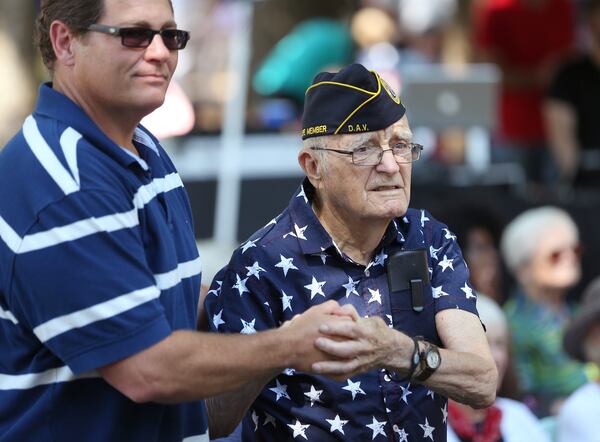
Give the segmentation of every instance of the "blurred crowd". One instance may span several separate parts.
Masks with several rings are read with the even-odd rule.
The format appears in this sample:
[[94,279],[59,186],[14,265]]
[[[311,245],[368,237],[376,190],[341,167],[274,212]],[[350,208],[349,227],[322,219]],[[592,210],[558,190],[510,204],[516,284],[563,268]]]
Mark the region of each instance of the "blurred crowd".
[[[500,432],[504,441],[519,440],[526,434],[529,440],[600,441],[600,388],[597,369],[600,362],[600,285],[595,274],[582,274],[582,246],[593,240],[582,236],[570,212],[556,207],[578,193],[597,194],[600,181],[600,127],[595,120],[596,107],[600,100],[600,0],[352,0],[318,1],[265,0],[254,3],[247,131],[298,132],[304,92],[315,73],[328,68],[335,69],[355,61],[379,72],[394,89],[402,90],[402,70],[406,65],[492,63],[500,70],[496,129],[490,134],[492,163],[510,162],[523,168],[532,205],[550,201],[557,203],[527,210],[507,222],[475,203],[460,209],[460,216],[442,217],[457,234],[476,290],[483,296],[478,304],[502,379],[495,408],[477,411],[455,403],[448,409],[454,440],[496,440],[476,438]],[[240,21],[234,0],[173,0],[180,27],[191,31],[190,49],[181,55],[173,93],[191,117],[186,126],[196,134],[218,133],[222,125],[225,103],[231,90],[226,87],[231,76],[239,74],[229,70],[230,36]],[[7,0],[0,7],[0,77],[0,146],[6,142],[31,107],[36,83],[44,79],[38,60],[19,57],[22,42],[14,38],[5,13],[12,4]],[[441,132],[434,142],[440,150],[449,142]],[[444,162],[444,154],[428,160]],[[592,281],[583,291],[582,282]]]

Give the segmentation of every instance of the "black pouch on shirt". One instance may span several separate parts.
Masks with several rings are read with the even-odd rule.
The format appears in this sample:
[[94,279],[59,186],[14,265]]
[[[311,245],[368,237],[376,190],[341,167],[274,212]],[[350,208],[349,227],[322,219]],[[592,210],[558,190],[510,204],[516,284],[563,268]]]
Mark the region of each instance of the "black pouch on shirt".
[[429,276],[429,271],[427,263],[427,253],[426,249],[417,249],[413,250],[402,250],[395,253],[389,258],[387,266],[387,274],[392,306],[394,309],[394,293],[410,289],[412,307],[413,311],[418,312],[423,311],[425,303],[423,289],[424,285],[428,285],[430,281]]

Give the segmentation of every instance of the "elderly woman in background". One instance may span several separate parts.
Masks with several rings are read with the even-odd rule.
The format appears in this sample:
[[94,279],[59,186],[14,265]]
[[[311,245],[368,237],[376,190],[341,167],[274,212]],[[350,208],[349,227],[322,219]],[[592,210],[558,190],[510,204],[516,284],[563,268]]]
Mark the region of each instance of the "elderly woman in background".
[[563,399],[587,381],[583,366],[569,358],[562,349],[563,329],[573,311],[566,301],[567,291],[579,282],[581,274],[579,236],[577,227],[566,211],[553,207],[542,207],[526,211],[517,217],[506,227],[501,240],[501,251],[507,267],[515,278],[518,286],[516,294],[504,305],[513,338],[513,352],[515,356],[520,385],[531,401],[530,405],[539,417],[556,413]]
[[[486,409],[476,409],[449,400],[449,411],[448,442],[494,442],[498,441],[509,442],[527,441],[544,442],[549,440],[537,419],[524,404],[507,398],[497,397],[494,405]],[[510,337],[506,318],[502,310],[494,300],[482,295],[478,295],[477,306],[481,321],[485,324],[487,337],[498,372],[499,385],[507,369],[509,361]]]
[[[559,413],[558,420],[558,442],[596,442],[600,440],[600,377],[596,375],[596,380],[589,382],[575,391],[565,402]],[[595,365],[596,371],[600,365],[600,277],[596,277],[587,287],[582,297],[582,303],[577,314],[572,320],[566,330],[563,343],[566,352],[574,358],[583,362],[588,362]]]

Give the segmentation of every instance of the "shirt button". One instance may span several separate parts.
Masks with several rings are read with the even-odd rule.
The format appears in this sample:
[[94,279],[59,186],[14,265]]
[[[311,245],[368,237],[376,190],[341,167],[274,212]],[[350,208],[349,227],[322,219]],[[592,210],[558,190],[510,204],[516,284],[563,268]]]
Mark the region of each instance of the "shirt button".
[[366,269],[364,273],[366,277],[369,277],[370,275],[370,270]]

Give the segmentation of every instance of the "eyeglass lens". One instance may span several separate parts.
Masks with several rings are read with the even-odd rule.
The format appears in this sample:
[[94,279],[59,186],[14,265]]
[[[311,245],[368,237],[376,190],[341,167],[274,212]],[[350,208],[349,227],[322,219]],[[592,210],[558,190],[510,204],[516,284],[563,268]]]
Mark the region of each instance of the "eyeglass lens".
[[142,48],[148,47],[156,34],[160,34],[166,47],[171,50],[177,50],[185,48],[188,40],[188,35],[186,31],[184,31],[173,29],[167,29],[160,31],[156,31],[144,28],[123,28],[120,32],[122,39],[122,44],[127,47]]

